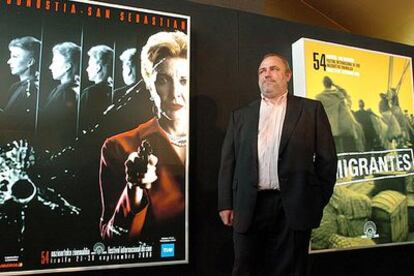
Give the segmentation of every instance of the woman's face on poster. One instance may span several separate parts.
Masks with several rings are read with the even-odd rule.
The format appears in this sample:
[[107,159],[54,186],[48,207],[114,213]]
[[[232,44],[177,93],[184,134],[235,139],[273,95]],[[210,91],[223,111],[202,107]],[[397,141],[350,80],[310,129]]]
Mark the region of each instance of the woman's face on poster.
[[189,79],[189,70],[188,61],[186,58],[176,57],[172,58],[167,56],[155,69],[156,74],[155,85],[156,93],[159,95],[161,103],[160,102],[161,111],[173,120],[188,118]]
[[135,83],[137,78],[136,77],[136,69],[135,65],[132,60],[126,60],[122,62],[122,74],[123,80],[126,85],[131,85]]
[[27,71],[34,63],[33,57],[31,56],[30,52],[23,49],[19,47],[10,47],[9,49],[10,53],[10,57],[7,63],[10,67],[11,73],[13,75],[21,75]]
[[53,55],[52,62],[49,67],[50,71],[51,69],[52,76],[54,80],[60,80],[66,73],[70,68],[70,64],[67,61],[63,55],[58,52],[54,52]]

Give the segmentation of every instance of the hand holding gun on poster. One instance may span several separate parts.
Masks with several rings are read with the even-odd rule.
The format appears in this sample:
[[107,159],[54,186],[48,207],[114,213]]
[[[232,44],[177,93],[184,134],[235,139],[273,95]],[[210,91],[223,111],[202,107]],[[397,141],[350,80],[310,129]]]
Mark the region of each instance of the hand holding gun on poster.
[[125,169],[127,186],[129,195],[134,199],[133,201],[138,208],[143,205],[143,198],[144,190],[148,190],[151,189],[152,183],[156,181],[158,178],[156,174],[156,165],[159,159],[154,155],[152,153],[152,149],[150,144],[145,140],[143,140],[137,151],[130,154],[125,164]]
[[112,216],[107,222],[101,218],[101,234],[104,239],[129,238],[140,236],[145,220],[149,201],[148,197],[148,193],[153,184],[158,178],[156,174],[156,166],[158,159],[152,152],[152,148],[147,140],[143,140],[138,147],[137,151],[130,153],[124,164],[125,180],[126,184]]

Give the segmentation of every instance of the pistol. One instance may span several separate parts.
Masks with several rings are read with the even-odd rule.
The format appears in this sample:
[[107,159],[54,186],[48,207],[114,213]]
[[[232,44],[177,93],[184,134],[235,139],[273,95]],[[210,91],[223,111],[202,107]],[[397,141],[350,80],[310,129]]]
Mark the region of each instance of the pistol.
[[138,155],[138,158],[144,162],[141,163],[145,163],[145,173],[146,171],[146,166],[148,163],[148,158],[152,153],[152,149],[150,144],[147,140],[143,140],[137,151]]
[[137,154],[133,158],[129,157],[125,163],[126,169],[126,179],[130,186],[134,186],[138,184],[138,179],[144,175],[147,171],[148,159],[153,152],[150,144],[147,140],[143,140],[137,150]]

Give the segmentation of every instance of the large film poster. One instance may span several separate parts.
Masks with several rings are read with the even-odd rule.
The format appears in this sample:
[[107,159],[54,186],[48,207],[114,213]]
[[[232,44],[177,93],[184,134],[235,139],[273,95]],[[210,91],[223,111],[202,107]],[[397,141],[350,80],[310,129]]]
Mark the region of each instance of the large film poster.
[[412,58],[309,39],[301,39],[293,44],[294,83],[295,93],[321,101],[329,119],[338,155],[337,180],[332,198],[326,207],[320,227],[313,231],[311,239],[311,250],[315,252],[331,249],[345,249],[414,242],[414,175],[413,151],[414,135]]
[[183,263],[188,262],[188,190],[190,18],[186,16],[105,3],[89,1],[10,0],[0,2],[0,262],[0,273],[13,274],[29,274],[56,271],[67,271]]

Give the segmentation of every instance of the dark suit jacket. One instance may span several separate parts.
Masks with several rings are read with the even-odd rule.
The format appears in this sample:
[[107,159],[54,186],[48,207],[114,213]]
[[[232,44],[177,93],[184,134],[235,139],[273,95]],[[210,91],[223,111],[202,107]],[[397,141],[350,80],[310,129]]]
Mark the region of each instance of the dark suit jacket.
[[[283,207],[290,227],[295,230],[303,230],[317,227],[321,220],[323,208],[327,204],[332,193],[336,177],[337,160],[335,148],[328,119],[321,103],[316,101],[294,96],[288,94],[286,114],[283,126],[278,162],[279,170],[280,189]],[[234,230],[242,233],[247,231],[252,223],[257,195],[258,170],[257,144],[260,104],[261,100],[256,100],[250,104],[235,111],[231,115],[229,124],[222,148],[221,164],[218,181],[219,185],[218,210],[230,209],[234,210]]]
[[23,135],[33,131],[35,127],[36,106],[38,91],[35,78],[33,75],[33,77],[24,81],[20,81],[13,84],[8,91],[9,99],[7,104],[4,108],[3,116],[1,124],[2,129],[10,132],[17,131],[21,131]]
[[48,139],[48,143],[54,144],[55,143],[61,147],[67,146],[67,144],[75,141],[76,136],[78,113],[78,105],[79,97],[75,90],[79,88],[75,82],[70,82],[68,83],[60,84],[55,88],[50,93],[43,108],[41,116],[40,127],[42,132],[47,132]]
[[114,91],[114,105],[113,111],[110,115],[112,133],[118,133],[136,127],[136,125],[147,121],[153,117],[152,106],[153,108],[153,103],[150,99],[150,93],[145,87],[143,81],[131,85],[119,88]]
[[81,109],[80,116],[81,129],[87,129],[94,126],[96,124],[101,122],[104,116],[104,112],[112,103],[112,88],[106,81],[94,84],[84,89],[81,95],[81,101],[80,105]]

